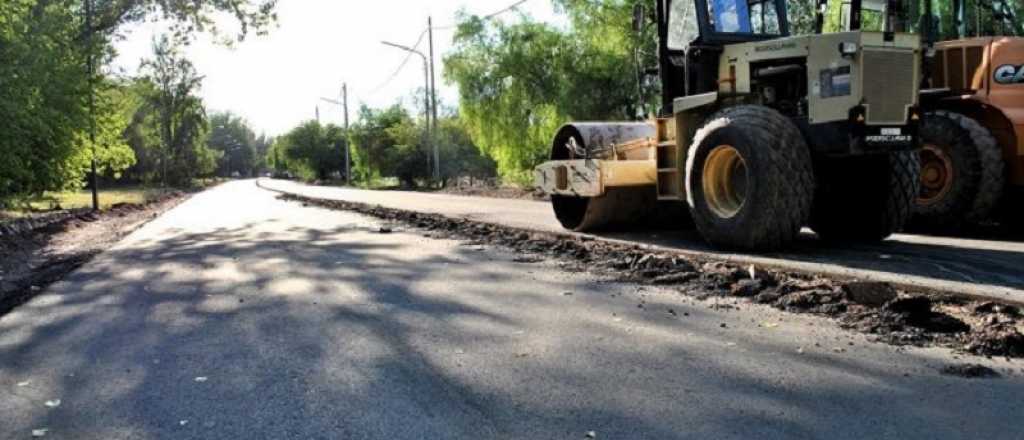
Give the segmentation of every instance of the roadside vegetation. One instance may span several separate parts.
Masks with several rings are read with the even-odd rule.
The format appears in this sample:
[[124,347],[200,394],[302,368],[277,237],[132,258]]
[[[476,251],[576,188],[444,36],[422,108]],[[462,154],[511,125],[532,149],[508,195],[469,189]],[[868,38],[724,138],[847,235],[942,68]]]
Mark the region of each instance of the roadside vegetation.
[[[634,0],[551,0],[565,20],[559,24],[543,23],[519,12],[485,17],[463,13],[457,16],[452,50],[442,55],[441,80],[459,88],[458,103],[441,104],[436,131],[429,138],[421,90],[410,91],[411,98],[384,108],[358,107],[350,129],[306,120],[275,139],[261,134],[237,114],[210,112],[198,94],[204,78],[181,51],[198,33],[209,33],[238,44],[248,35],[270,32],[276,22],[275,0],[232,0],[177,2],[150,0],[93,0],[95,15],[91,28],[85,24],[84,0],[11,0],[0,3],[0,152],[0,209],[36,209],[55,194],[75,194],[86,186],[94,158],[102,187],[184,187],[197,178],[258,176],[268,173],[312,181],[349,181],[362,186],[436,187],[466,176],[528,187],[532,169],[547,158],[551,134],[561,125],[572,120],[639,120],[657,114],[658,79],[649,72],[656,64],[653,28],[637,35],[632,26]],[[117,41],[129,25],[149,20],[169,22],[169,31],[152,42],[153,53],[141,63],[137,76],[118,75],[109,68]],[[788,1],[792,33],[810,33],[814,23],[814,0]],[[225,36],[213,16],[227,13],[236,21],[239,34]],[[827,32],[840,29],[839,0],[824,24]],[[441,182],[432,177],[432,146],[439,146]],[[968,1],[968,24],[985,22],[974,15],[989,13]],[[950,2],[934,2],[938,16],[949,17]],[[866,13],[865,28],[880,27],[881,18]],[[352,176],[345,176],[345,150],[349,151]],[[96,61],[95,75],[87,75],[89,59]],[[941,22],[937,32],[951,31],[952,23]],[[1024,4],[1018,0],[1012,6],[1024,14]],[[104,190],[104,198],[118,194]]]
[[[50,206],[64,208],[78,206],[94,160],[102,188],[131,188],[103,192],[103,203],[108,205],[127,200],[140,200],[152,187],[186,187],[196,179],[221,174],[254,174],[260,166],[268,140],[247,135],[253,130],[237,130],[240,123],[229,116],[209,115],[197,93],[203,78],[180,51],[197,32],[219,33],[211,16],[226,12],[239,21],[241,32],[233,37],[239,42],[248,34],[265,32],[274,21],[274,0],[240,0],[181,2],[146,0],[93,0],[92,22],[87,24],[84,0],[11,0],[0,3],[0,152],[0,210],[34,210]],[[129,24],[158,19],[169,23],[169,32],[153,41],[153,54],[142,62],[138,77],[118,76],[107,67],[115,55],[113,44]],[[225,136],[243,135],[238,142],[224,142]],[[96,67],[90,76],[89,61]]]
[[[45,193],[39,197],[28,200],[29,207],[35,211],[41,211],[61,209],[78,209],[91,207],[91,193],[88,189],[53,193]],[[106,209],[113,205],[124,204],[141,204],[169,191],[165,189],[136,185],[104,189],[101,201],[101,209]]]

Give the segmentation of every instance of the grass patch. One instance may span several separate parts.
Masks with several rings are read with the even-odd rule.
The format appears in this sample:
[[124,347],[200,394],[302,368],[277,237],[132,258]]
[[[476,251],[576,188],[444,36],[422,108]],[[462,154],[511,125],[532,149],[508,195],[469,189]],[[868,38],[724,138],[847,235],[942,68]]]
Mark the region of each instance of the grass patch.
[[[76,191],[53,193],[46,193],[42,196],[34,198],[22,203],[17,208],[3,211],[0,217],[19,217],[31,212],[42,212],[60,209],[92,208],[92,195],[90,189]],[[102,210],[108,209],[114,205],[122,203],[140,204],[172,191],[172,189],[141,186],[121,186],[110,188],[101,188],[99,195],[100,206]]]

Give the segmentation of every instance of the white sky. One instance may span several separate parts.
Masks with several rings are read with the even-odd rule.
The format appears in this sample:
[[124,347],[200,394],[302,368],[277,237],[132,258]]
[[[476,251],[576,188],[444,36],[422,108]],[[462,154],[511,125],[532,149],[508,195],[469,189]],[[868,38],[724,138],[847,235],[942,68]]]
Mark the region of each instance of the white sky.
[[[353,120],[360,103],[381,108],[402,99],[409,105],[411,92],[423,85],[422,60],[416,55],[388,85],[374,92],[394,71],[408,53],[381,45],[382,39],[411,46],[426,26],[428,16],[433,15],[435,27],[453,24],[457,10],[464,8],[475,15],[486,15],[512,5],[516,0],[375,0],[281,0],[278,6],[279,26],[264,37],[251,36],[231,49],[214,44],[205,36],[186,51],[204,78],[202,95],[210,111],[229,110],[246,118],[257,132],[279,135],[304,120],[312,119],[319,104],[321,121],[342,121],[342,111],[338,106],[319,101],[319,97],[338,98],[342,82],[348,82],[350,115]],[[145,24],[129,31],[126,40],[116,44],[119,55],[113,66],[132,75],[137,69],[141,59],[150,56],[152,36],[162,27],[157,24]],[[441,58],[451,45],[452,30],[435,31],[436,75],[440,99],[448,106],[457,104],[457,90],[443,83]],[[529,0],[518,8],[539,20],[557,21],[549,0]],[[419,49],[427,53],[425,38]],[[506,19],[515,18],[515,13],[507,13]]]

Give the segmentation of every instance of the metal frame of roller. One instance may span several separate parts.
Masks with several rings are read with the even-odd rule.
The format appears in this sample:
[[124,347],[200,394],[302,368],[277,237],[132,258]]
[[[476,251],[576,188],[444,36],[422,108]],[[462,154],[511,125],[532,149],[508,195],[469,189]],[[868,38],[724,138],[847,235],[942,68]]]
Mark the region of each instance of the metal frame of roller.
[[[659,118],[652,122],[620,123],[585,122],[565,125],[556,133],[551,148],[551,160],[535,168],[535,186],[551,196],[556,217],[566,228],[576,231],[587,231],[634,226],[677,226],[690,224],[683,195],[682,169],[685,159],[676,141],[678,126],[691,119],[688,113],[683,113],[677,118]],[[716,102],[717,92],[701,96],[680,98],[676,107],[687,109]],[[574,141],[576,149],[568,146]]]
[[[656,161],[650,143],[656,132],[655,125],[646,123],[577,123],[564,126],[556,133],[551,150],[552,160],[535,169],[535,184],[551,197],[556,216],[566,228],[576,231],[586,231],[633,224],[655,209],[656,199],[651,187],[656,181]],[[601,157],[581,157],[575,153],[584,152],[583,156],[602,151]],[[569,149],[570,142],[576,145],[576,149]]]

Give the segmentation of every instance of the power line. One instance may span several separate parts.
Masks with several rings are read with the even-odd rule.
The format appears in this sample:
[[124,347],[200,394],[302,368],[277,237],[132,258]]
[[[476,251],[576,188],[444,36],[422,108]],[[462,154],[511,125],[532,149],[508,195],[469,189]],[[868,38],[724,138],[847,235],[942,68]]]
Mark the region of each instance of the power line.
[[[495,17],[514,10],[523,4],[530,0],[521,0],[502,9],[482,17],[482,20],[487,20],[491,19]],[[434,27],[435,30],[445,30],[454,29],[458,24],[448,24],[450,25],[438,26]]]
[[[383,82],[368,93],[368,95],[373,95],[377,93],[392,82],[404,68],[412,57],[413,53],[409,52],[391,75]],[[503,14],[514,10],[530,0],[520,0],[495,12],[483,16],[481,20],[489,20]],[[417,49],[430,29],[428,28],[422,31],[415,44],[408,46],[413,49]],[[443,26],[437,26],[432,29],[436,30],[447,30],[456,28],[458,24],[450,24]]]
[[[412,56],[414,52],[408,52],[406,56],[392,74],[383,82],[368,93],[369,96],[377,93],[385,87],[390,84],[405,67]],[[409,47],[416,50],[428,32],[426,28],[420,35],[415,44]]]

